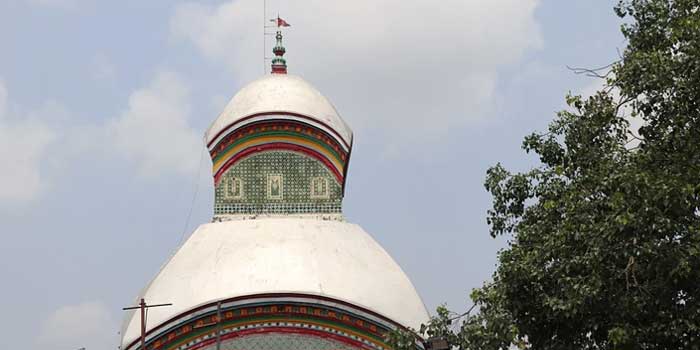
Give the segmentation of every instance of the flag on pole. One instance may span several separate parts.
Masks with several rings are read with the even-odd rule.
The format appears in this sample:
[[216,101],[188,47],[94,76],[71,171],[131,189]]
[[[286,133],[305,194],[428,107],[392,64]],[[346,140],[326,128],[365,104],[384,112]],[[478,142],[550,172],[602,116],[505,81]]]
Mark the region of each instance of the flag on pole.
[[277,19],[273,19],[269,20],[272,22],[276,22],[278,28],[279,27],[289,27],[290,25],[289,23],[279,17],[275,18]]

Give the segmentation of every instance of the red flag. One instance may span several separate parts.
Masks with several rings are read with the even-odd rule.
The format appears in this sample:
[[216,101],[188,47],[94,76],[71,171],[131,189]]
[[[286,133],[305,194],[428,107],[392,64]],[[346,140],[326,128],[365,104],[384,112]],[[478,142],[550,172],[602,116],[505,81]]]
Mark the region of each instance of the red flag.
[[280,27],[288,27],[291,25],[284,20],[278,17],[277,20],[277,26]]

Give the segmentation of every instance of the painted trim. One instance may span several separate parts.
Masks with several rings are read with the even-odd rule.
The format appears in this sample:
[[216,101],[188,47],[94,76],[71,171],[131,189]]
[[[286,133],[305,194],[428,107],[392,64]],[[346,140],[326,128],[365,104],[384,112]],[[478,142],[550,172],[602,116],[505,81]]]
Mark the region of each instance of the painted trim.
[[[295,327],[265,326],[263,327],[231,331],[227,334],[222,334],[221,339],[224,340],[252,334],[277,333],[287,333],[304,334],[318,336],[324,338],[328,338],[365,349],[372,349],[364,343],[345,336],[341,336],[328,332],[324,332],[307,328]],[[347,327],[331,325],[300,318],[258,318],[240,322],[230,323],[230,322],[221,328],[222,333],[233,328],[241,327],[263,323],[299,323],[311,325],[318,327],[333,327],[333,329],[340,330],[349,335],[366,340],[382,347],[389,348],[383,339],[355,332]],[[208,328],[196,333],[192,333],[189,337],[181,339],[173,345],[167,346],[167,343],[158,348],[170,350],[181,346],[201,336],[211,334],[215,329]],[[208,339],[204,340],[188,349],[189,350],[199,349],[216,341],[215,336]]]
[[[265,120],[257,120],[241,126],[227,134],[222,134],[209,150],[213,163],[213,174],[217,185],[222,173],[231,167],[242,158],[240,153],[247,155],[251,154],[250,148],[256,148],[272,150],[267,144],[290,145],[296,145],[295,151],[311,156],[319,160],[334,174],[344,194],[345,183],[346,165],[349,159],[349,152],[336,138],[323,129],[305,122],[293,119],[269,119]],[[286,150],[290,146],[284,146]]]
[[324,122],[315,118],[315,117],[293,112],[281,111],[271,111],[269,112],[262,112],[253,114],[240,118],[224,127],[211,138],[212,139],[207,141],[207,147],[209,147],[223,134],[228,133],[229,130],[235,130],[237,124],[240,124],[250,119],[261,116],[280,115],[285,115],[292,116],[312,121],[323,126],[333,133],[345,146],[349,151],[352,140],[352,132],[350,132],[350,140],[346,140],[333,128]]
[[209,152],[214,162],[218,162],[223,157],[233,148],[245,142],[259,138],[264,137],[298,138],[299,138],[318,145],[330,152],[334,157],[340,161],[347,157],[345,153],[341,153],[330,145],[317,138],[298,132],[271,130],[265,130],[252,133],[245,136],[239,137],[224,148],[216,147]]
[[[244,151],[253,147],[261,147],[273,144],[287,144],[296,145],[302,148],[307,149],[321,155],[327,160],[324,164],[331,164],[341,174],[343,173],[344,165],[341,159],[335,157],[325,149],[321,147],[316,147],[317,143],[306,141],[298,137],[277,136],[273,135],[271,136],[261,135],[258,137],[252,138],[246,141],[239,143],[224,153],[215,157],[216,159],[213,163],[213,171],[215,174],[220,172],[222,168],[226,164],[232,165],[229,162],[230,159],[240,159],[236,156]],[[270,149],[268,146],[266,149]]]
[[246,157],[269,150],[283,150],[297,152],[313,158],[323,163],[331,172],[335,177],[339,184],[343,184],[342,174],[339,169],[322,155],[314,150],[303,147],[298,145],[279,142],[271,143],[258,145],[254,145],[244,150],[237,153],[226,161],[219,169],[215,171],[214,178],[215,185],[218,185],[224,173],[232,166],[240,160]]
[[[224,340],[252,335],[271,333],[301,334],[314,336],[322,338],[328,338],[346,344],[363,349],[368,349],[367,345],[361,342],[343,337],[334,335],[330,333],[307,329],[297,329],[277,327],[266,327],[262,329],[255,329],[240,331],[222,336],[221,339]],[[212,344],[216,342],[216,338],[201,342],[201,343],[193,347],[189,350],[195,350]]]
[[[320,295],[297,293],[261,293],[235,297],[212,302],[198,306],[186,311],[180,313],[164,321],[146,332],[147,343],[153,341],[153,337],[158,333],[163,333],[168,331],[164,328],[174,322],[207,309],[216,308],[217,301],[226,304],[236,302],[240,302],[259,299],[282,303],[289,302],[287,299],[297,299],[306,300],[307,303],[318,303],[323,306],[328,307],[335,305],[339,308],[355,314],[352,310],[356,310],[378,320],[392,327],[407,330],[407,328],[388,318],[371,310],[340,300]],[[139,338],[137,337],[121,349],[130,350],[134,345],[139,343]],[[242,305],[243,307],[255,305],[250,305]],[[191,320],[194,317],[190,316]],[[204,314],[199,316],[206,316]],[[172,329],[173,327],[167,328]]]

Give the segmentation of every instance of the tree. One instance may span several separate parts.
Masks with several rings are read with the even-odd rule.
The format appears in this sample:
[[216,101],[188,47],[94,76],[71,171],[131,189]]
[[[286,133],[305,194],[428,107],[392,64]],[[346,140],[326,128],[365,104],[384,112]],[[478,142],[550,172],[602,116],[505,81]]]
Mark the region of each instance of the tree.
[[[450,339],[452,345],[464,349],[507,349],[512,346],[536,349],[700,349],[700,0],[621,0],[614,9],[617,15],[628,20],[621,29],[628,42],[619,61],[612,64],[607,73],[593,72],[606,79],[606,87],[590,98],[567,96],[568,109],[557,114],[546,132],[526,136],[523,149],[538,156],[541,165],[527,172],[510,173],[500,163],[488,170],[484,187],[493,195],[493,204],[487,215],[491,236],[507,236],[509,245],[499,253],[499,263],[492,281],[473,291],[471,297],[477,308],[473,315],[466,315],[459,328]],[[642,119],[645,125],[637,133],[630,130],[629,117]],[[426,329],[451,320],[437,316]]]

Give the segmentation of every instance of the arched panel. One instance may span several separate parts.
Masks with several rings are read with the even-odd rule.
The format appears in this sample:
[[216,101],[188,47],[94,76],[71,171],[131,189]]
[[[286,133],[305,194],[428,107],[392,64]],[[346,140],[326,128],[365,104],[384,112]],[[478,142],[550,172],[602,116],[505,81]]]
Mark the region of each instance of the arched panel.
[[266,214],[302,214],[325,213],[340,213],[342,204],[342,188],[336,174],[330,171],[327,165],[320,159],[302,151],[291,151],[275,147],[270,150],[265,149],[237,160],[219,176],[215,190],[215,215]]

